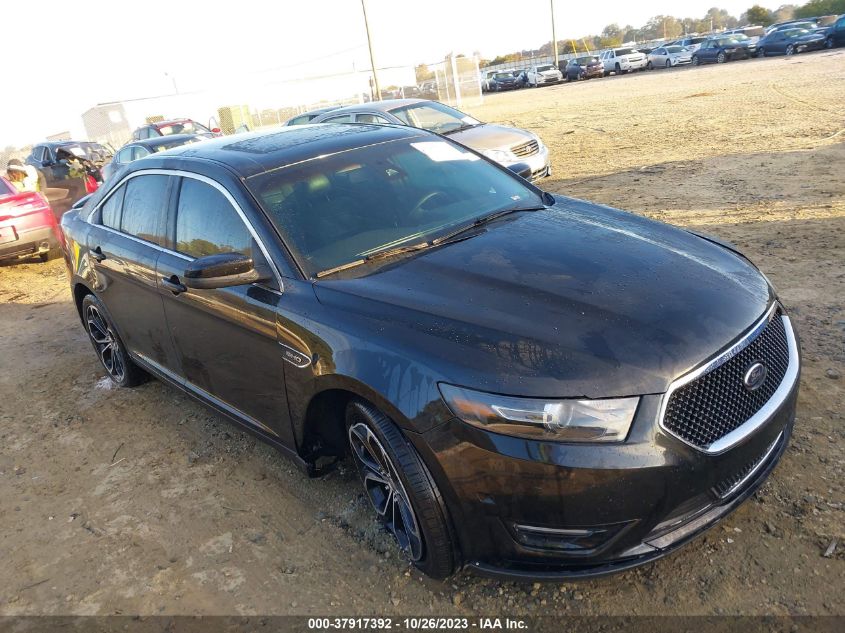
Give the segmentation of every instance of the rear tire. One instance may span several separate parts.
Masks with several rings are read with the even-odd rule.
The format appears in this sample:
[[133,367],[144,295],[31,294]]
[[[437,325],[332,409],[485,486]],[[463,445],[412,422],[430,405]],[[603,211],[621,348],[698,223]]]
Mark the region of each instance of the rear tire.
[[346,408],[347,431],[352,455],[364,484],[365,494],[374,508],[380,520],[393,535],[405,555],[420,571],[434,578],[443,579],[451,575],[455,569],[456,557],[443,500],[430,473],[417,452],[391,420],[371,404],[354,399]]
[[102,366],[106,371],[109,378],[117,385],[121,387],[132,387],[143,383],[149,375],[134,363],[130,358],[103,303],[94,294],[88,294],[82,300],[82,314],[84,325]]

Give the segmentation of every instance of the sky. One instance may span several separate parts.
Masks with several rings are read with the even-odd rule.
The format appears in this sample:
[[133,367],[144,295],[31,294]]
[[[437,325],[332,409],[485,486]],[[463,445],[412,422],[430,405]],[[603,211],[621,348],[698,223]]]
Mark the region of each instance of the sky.
[[[350,72],[368,68],[369,62],[360,0],[253,1],[241,3],[186,0],[87,0],[82,4],[65,0],[39,0],[37,9],[24,11],[19,22],[5,24],[3,42],[6,59],[22,65],[4,75],[0,104],[0,147],[30,144],[65,130],[81,135],[81,113],[99,103],[159,95],[225,88],[231,90],[259,85],[288,94],[297,88],[280,80]],[[441,61],[448,52],[470,55],[476,51],[488,58],[517,50],[537,48],[551,39],[550,0],[370,0],[366,3],[377,67],[405,66]],[[720,0],[606,0],[598,4],[557,0],[555,11],[557,39],[599,33],[609,22],[640,27],[651,17],[659,14],[702,17],[711,6],[719,6],[737,17],[755,2],[773,10],[784,1]]]

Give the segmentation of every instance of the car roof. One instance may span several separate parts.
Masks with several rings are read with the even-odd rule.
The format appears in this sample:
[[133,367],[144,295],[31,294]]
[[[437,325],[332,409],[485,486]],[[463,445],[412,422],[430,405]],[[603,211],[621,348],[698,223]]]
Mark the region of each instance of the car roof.
[[166,167],[168,161],[176,158],[211,161],[227,166],[241,177],[247,178],[275,169],[322,156],[386,141],[431,135],[427,131],[405,126],[384,126],[365,124],[335,124],[328,123],[278,127],[268,131],[257,131],[240,134],[234,137],[221,137],[173,148],[144,159],[147,167],[153,166],[151,160],[160,160]]
[[200,138],[204,139],[206,137],[196,134],[175,134],[158,137],[133,141],[125,146],[141,146],[149,148],[174,143],[178,143],[180,140],[186,142],[195,139]]
[[[189,122],[194,123],[195,121],[189,118],[178,118],[172,119],[159,121],[148,124],[150,126],[157,127],[161,127],[178,123],[184,123]],[[142,127],[147,127],[146,125]]]
[[75,141],[71,140],[69,141],[49,141],[38,143],[35,145],[46,146],[51,148],[66,147],[64,146],[80,145],[87,141]]

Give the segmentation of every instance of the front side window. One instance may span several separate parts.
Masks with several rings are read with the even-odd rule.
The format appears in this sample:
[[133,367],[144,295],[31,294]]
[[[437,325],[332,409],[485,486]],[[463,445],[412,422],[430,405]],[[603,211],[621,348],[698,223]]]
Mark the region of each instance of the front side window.
[[169,192],[169,177],[162,175],[141,175],[130,179],[126,185],[121,222],[121,231],[161,246],[167,246],[165,222]]
[[390,110],[391,113],[407,125],[440,133],[450,133],[471,126],[480,124],[478,120],[455,109],[437,102],[420,102]]
[[252,257],[252,237],[242,219],[227,198],[216,188],[204,182],[191,178],[183,178],[179,198],[176,220],[176,251],[195,258],[222,253],[239,253]]
[[247,184],[307,274],[311,275],[356,261],[383,250],[426,242],[465,225],[480,217],[502,210],[542,205],[542,199],[518,178],[489,163],[461,146],[442,139],[426,136],[391,141],[317,158],[266,172],[249,178]]

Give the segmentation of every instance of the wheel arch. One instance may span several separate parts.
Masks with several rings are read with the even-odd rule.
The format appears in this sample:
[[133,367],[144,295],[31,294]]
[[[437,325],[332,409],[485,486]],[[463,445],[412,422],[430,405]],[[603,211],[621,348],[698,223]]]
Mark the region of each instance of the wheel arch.
[[74,301],[80,320],[83,320],[82,309],[82,303],[85,296],[89,294],[93,295],[96,293],[81,281],[76,280],[73,285],[72,292]]

